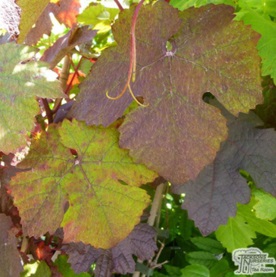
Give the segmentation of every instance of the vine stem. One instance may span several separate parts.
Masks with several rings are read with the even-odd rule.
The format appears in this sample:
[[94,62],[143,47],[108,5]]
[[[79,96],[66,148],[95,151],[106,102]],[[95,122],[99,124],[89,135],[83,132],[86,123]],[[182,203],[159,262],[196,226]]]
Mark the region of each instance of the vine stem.
[[[64,60],[62,68],[60,74],[60,81],[62,90],[66,95],[67,89],[67,82],[69,75],[71,64],[71,59],[70,55],[66,55],[64,58]],[[55,103],[53,110],[53,114],[55,114],[60,106],[62,101],[62,98],[60,98],[56,100]]]
[[[163,198],[163,194],[166,188],[167,184],[166,183],[162,183],[157,186],[154,196],[150,212],[150,215],[147,222],[149,226],[154,226],[154,224],[158,215],[160,212]],[[135,271],[132,276],[133,277],[138,277],[140,276],[140,272],[139,271]],[[139,259],[138,260],[137,262],[142,263],[143,261]],[[146,275],[141,275],[144,276]]]
[[124,9],[118,0],[114,0],[114,1],[118,7],[120,11],[123,11]]
[[139,13],[140,10],[145,0],[141,0],[136,7],[133,15],[132,20],[130,34],[130,56],[129,67],[128,71],[127,80],[121,92],[115,97],[110,96],[107,90],[106,94],[107,98],[111,99],[112,100],[117,100],[121,98],[125,93],[128,89],[129,90],[132,97],[140,106],[142,106],[146,107],[148,105],[145,105],[138,101],[138,100],[133,93],[130,84],[132,78],[132,82],[136,81],[135,80],[136,74],[136,42],[135,31],[137,20]]

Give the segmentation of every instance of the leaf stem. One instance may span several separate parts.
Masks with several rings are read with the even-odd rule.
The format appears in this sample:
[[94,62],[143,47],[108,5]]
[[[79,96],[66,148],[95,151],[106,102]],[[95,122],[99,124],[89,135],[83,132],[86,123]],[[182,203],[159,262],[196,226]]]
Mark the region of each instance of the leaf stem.
[[49,106],[48,100],[44,98],[42,98],[42,102],[45,110],[48,121],[49,124],[53,122],[53,114]]

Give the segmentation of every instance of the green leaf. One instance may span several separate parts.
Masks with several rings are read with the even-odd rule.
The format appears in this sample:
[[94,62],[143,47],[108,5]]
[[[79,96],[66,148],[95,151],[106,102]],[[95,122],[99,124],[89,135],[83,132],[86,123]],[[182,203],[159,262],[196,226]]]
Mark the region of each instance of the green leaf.
[[181,270],[182,273],[181,277],[209,277],[210,275],[209,269],[202,265],[194,264],[195,265],[190,265]]
[[167,273],[168,273],[168,276],[172,276],[176,277],[177,276],[181,276],[181,269],[180,271],[179,267],[170,266],[169,264],[165,264],[164,267],[165,268]]
[[225,277],[226,273],[230,271],[229,265],[226,259],[223,259],[219,261],[210,269],[210,277]]
[[24,264],[24,270],[21,274],[20,276],[23,277],[42,277],[40,276],[47,277],[51,277],[52,275],[50,268],[48,266],[45,261],[37,261],[35,262],[26,264],[25,266]]
[[245,223],[244,218],[239,215],[238,214],[235,218],[231,217],[228,219],[228,223],[226,225],[222,225],[217,229],[216,234],[217,239],[221,242],[224,247],[226,247],[228,252],[232,252],[234,250],[238,248],[245,248],[253,243],[252,239],[257,237],[256,236],[254,229],[249,225]]
[[256,202],[253,197],[253,200],[247,205],[239,205],[237,214],[244,218],[244,221],[248,223],[253,230],[266,236],[276,238],[276,225],[266,220],[257,218],[253,209],[253,207]]
[[186,260],[191,264],[198,264],[206,266],[207,268],[211,268],[217,261],[217,259],[215,255],[209,252],[199,251],[192,251],[194,252],[189,252],[186,256]]
[[253,207],[255,211],[257,217],[261,219],[268,220],[272,220],[276,218],[276,198],[271,195],[271,194],[264,192],[261,190],[254,190],[253,193],[255,198],[257,202]]
[[214,239],[202,237],[193,237],[195,238],[191,238],[191,242],[197,246],[200,249],[210,252],[214,254],[219,254],[224,252],[224,249],[220,242]]
[[234,250],[238,248],[245,248],[253,243],[252,238],[256,238],[256,232],[260,233],[267,236],[275,238],[276,236],[276,225],[269,221],[257,218],[253,209],[253,205],[257,203],[253,197],[249,204],[245,205],[238,205],[237,214],[235,218],[230,217],[227,224],[220,226],[216,232],[216,236],[219,241],[227,248],[228,252],[232,252]]
[[15,152],[18,148],[26,146],[29,132],[34,128],[34,118],[39,112],[39,107],[35,97],[51,98],[62,97],[64,96],[61,90],[60,85],[56,78],[57,77],[55,73],[47,69],[44,63],[32,61],[34,57],[35,53],[34,49],[26,46],[19,45],[12,43],[0,45],[0,110],[1,114],[0,121],[0,151],[6,153]]
[[100,4],[95,4],[93,3],[83,11],[77,18],[79,23],[87,25],[92,25],[93,30],[98,30],[98,33],[101,33],[109,31],[111,29],[111,25],[114,21],[119,12],[119,10],[114,8],[109,8],[104,6]]
[[214,5],[220,4],[224,4],[228,5],[235,6],[235,1],[231,0],[172,0],[171,2],[170,0],[170,5],[182,11],[194,6],[194,7],[198,7],[196,8],[209,4],[216,4]]
[[[229,111],[236,114],[240,111],[247,111],[255,106],[262,99],[260,81],[260,62],[255,45],[259,36],[241,22],[232,22],[234,9],[230,6],[220,5],[216,6],[212,5],[196,9],[192,8],[181,13],[164,2],[158,2],[154,5],[144,6],[140,11],[135,31],[137,59],[136,80],[131,85],[133,92],[137,97],[142,96],[147,107],[140,107],[128,114],[120,130],[120,145],[124,148],[130,149],[130,154],[137,161],[142,162],[168,180],[175,184],[181,184],[190,179],[194,179],[205,166],[213,161],[221,143],[227,136],[226,122],[219,110],[205,103],[202,99],[203,93],[210,90]],[[105,50],[81,86],[81,90],[71,110],[70,115],[89,124],[108,126],[120,117],[133,100],[128,92],[116,102],[106,98],[106,93],[114,97],[120,94],[126,83],[129,65],[130,41],[129,33],[134,7],[128,11],[124,11],[113,26],[113,33],[118,46]],[[172,46],[171,51],[166,48],[168,40]],[[103,74],[113,78],[102,78]]]
[[263,1],[255,0],[239,0],[238,3],[239,7],[243,7],[241,8],[250,10],[251,9],[268,18],[268,15],[275,17],[276,15],[276,9],[275,0],[267,0]]
[[250,24],[253,29],[261,34],[261,38],[258,43],[258,52],[262,59],[262,76],[272,75],[271,76],[276,84],[276,62],[275,64],[276,56],[276,22],[271,21],[270,18],[265,17],[261,15],[257,12],[252,10],[245,9],[241,9],[237,14],[237,18],[235,19],[243,20],[246,24]]
[[[126,237],[139,221],[142,214],[149,202],[149,197],[145,191],[136,187],[154,180],[157,176],[154,172],[150,171],[143,165],[135,163],[129,156],[127,150],[120,149],[118,145],[118,132],[114,129],[110,129],[99,127],[87,127],[84,123],[64,121],[61,128],[52,126],[47,133],[43,133],[37,143],[33,143],[29,154],[25,160],[21,163],[21,167],[31,168],[33,170],[17,174],[10,183],[15,205],[19,208],[24,232],[28,235],[37,237],[49,231],[54,232],[60,225],[64,228],[64,242],[74,242],[81,241],[92,245],[98,248],[110,248]],[[77,151],[77,156],[71,154],[70,149]],[[67,206],[66,202],[69,202],[69,208],[64,208]]]

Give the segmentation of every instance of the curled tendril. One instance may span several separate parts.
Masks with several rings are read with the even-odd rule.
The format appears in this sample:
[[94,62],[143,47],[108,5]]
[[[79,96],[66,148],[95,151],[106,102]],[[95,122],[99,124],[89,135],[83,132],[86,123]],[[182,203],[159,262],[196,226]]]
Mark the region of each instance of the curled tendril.
[[110,96],[108,90],[106,93],[106,97],[109,99],[113,100],[117,100],[121,98],[125,93],[128,89],[131,96],[135,101],[137,104],[143,107],[147,107],[148,105],[149,104],[146,105],[142,103],[137,99],[132,90],[130,85],[131,81],[135,83],[136,75],[136,44],[135,29],[138,16],[140,9],[143,4],[144,0],[141,0],[138,4],[135,10],[133,15],[130,35],[131,33],[130,50],[130,60],[128,74],[127,81],[124,87],[120,93],[120,94],[114,97]]

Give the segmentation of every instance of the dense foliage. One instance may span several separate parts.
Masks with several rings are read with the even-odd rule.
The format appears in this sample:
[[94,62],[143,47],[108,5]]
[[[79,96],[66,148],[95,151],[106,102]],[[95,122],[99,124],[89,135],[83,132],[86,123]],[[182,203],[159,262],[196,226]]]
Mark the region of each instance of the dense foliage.
[[0,276],[97,276],[186,276],[232,277],[237,268],[232,259],[231,253],[238,248],[255,247],[276,259],[276,134],[274,129],[276,125],[276,6],[273,0],[261,1],[239,0],[187,0],[124,2],[115,1],[47,0],[0,0],[0,179],[1,183],[0,192]]

